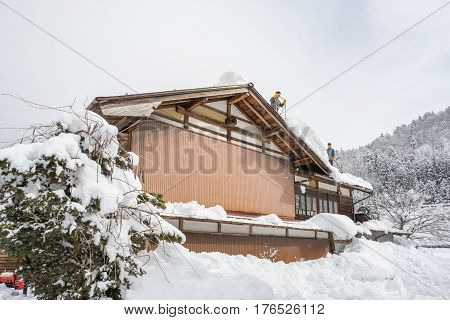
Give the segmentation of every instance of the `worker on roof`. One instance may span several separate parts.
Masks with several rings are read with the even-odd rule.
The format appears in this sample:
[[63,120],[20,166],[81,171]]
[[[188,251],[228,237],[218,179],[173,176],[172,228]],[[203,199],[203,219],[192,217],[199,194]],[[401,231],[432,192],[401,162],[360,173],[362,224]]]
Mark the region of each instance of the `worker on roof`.
[[[286,99],[280,97],[281,93],[280,91],[276,91],[273,97],[270,98],[270,102],[273,109],[277,112],[279,112],[279,109],[285,106],[286,102]],[[283,100],[282,102],[278,99],[280,98]]]
[[329,161],[332,166],[335,160],[335,151],[332,147],[332,144],[330,143],[328,143],[328,147],[326,151],[327,151]]

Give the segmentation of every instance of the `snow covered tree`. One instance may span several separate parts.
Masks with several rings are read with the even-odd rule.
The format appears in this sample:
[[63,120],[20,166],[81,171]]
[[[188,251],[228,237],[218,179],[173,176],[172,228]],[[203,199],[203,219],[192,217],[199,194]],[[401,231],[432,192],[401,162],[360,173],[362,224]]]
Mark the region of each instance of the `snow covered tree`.
[[21,267],[18,273],[23,276],[39,299],[121,299],[132,278],[143,274],[143,269],[136,255],[150,243],[157,243],[162,240],[174,242],[184,242],[184,235],[157,215],[159,209],[165,206],[160,195],[144,193],[140,183],[133,173],[133,165],[137,165],[138,157],[121,149],[117,139],[117,128],[108,124],[102,117],[88,111],[69,112],[50,124],[37,129],[31,142],[0,150],[0,247],[6,254],[19,260]]
[[448,241],[450,237],[449,222],[449,217],[445,210],[436,210],[431,207],[424,206],[424,196],[412,189],[406,190],[400,188],[387,190],[378,194],[372,199],[372,203],[377,213],[380,217],[385,218],[391,222],[396,228],[411,233],[412,239],[420,239],[433,237],[443,241]]

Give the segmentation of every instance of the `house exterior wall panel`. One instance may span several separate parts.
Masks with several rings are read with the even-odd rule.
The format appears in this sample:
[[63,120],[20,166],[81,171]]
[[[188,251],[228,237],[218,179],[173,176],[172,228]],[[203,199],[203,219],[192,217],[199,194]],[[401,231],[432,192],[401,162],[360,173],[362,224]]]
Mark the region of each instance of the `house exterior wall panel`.
[[332,250],[329,239],[311,239],[289,238],[282,238],[270,236],[242,236],[217,234],[195,233],[185,233],[187,240],[184,246],[190,250],[197,252],[220,252],[232,255],[250,255],[275,261],[283,261],[287,263],[297,261],[301,259],[308,260],[316,259],[324,257]]
[[157,121],[148,120],[137,126],[132,132],[131,145],[131,150],[140,156],[140,163],[137,171],[142,181],[144,190],[151,192],[161,193],[168,202],[186,202],[194,200],[207,206],[222,205],[226,210],[264,214],[275,213],[280,216],[293,218],[295,213],[294,179],[289,169],[289,164],[287,160],[273,157],[238,146],[201,135]]

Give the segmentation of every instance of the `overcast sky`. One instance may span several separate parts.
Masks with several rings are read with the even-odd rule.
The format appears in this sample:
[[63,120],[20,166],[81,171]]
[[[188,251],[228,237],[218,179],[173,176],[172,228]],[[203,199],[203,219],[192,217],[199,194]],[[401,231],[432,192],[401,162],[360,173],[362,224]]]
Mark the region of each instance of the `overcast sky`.
[[[14,8],[139,92],[192,88],[214,85],[224,71],[235,71],[250,82],[268,99],[277,88],[291,105],[446,2],[442,0],[412,1],[364,1],[360,0],[332,1],[97,1],[38,1],[0,0]],[[407,123],[427,111],[439,111],[450,105],[450,5],[290,111],[289,116],[301,119],[311,125],[325,142],[332,141],[337,148],[349,148],[367,144],[383,132],[390,132],[399,124]],[[18,95],[38,103],[55,106],[68,105],[76,99],[76,105],[80,106],[98,96],[132,93],[129,89],[94,67],[0,3],[0,92]],[[0,96],[0,127],[20,127],[43,121],[49,116],[7,96]],[[19,132],[0,129],[0,141],[7,141]]]

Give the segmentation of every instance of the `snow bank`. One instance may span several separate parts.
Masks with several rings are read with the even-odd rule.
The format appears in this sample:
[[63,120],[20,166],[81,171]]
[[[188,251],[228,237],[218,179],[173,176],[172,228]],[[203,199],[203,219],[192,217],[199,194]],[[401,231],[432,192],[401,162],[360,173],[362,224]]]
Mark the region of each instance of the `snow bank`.
[[22,291],[16,290],[12,288],[8,288],[5,284],[1,283],[0,286],[0,300],[26,300],[35,299],[31,296],[27,296],[23,295]]
[[147,262],[147,274],[132,285],[132,290],[128,291],[127,299],[277,299],[281,300],[298,299],[442,299],[450,297],[450,249],[419,249],[401,246],[391,243],[378,243],[362,239],[356,239],[339,255],[331,255],[317,260],[296,262],[288,264],[280,262],[276,263],[250,256],[231,256],[220,253],[193,253],[179,245],[168,244],[160,245],[153,255],[143,258]]
[[224,73],[220,76],[219,81],[214,85],[217,86],[226,86],[244,84],[248,83],[247,81],[243,79],[244,78],[237,73],[232,71],[229,71]]
[[331,171],[331,177],[337,181],[335,182],[342,183],[362,187],[373,191],[372,185],[360,178],[347,173],[340,173],[338,169],[329,163],[328,156],[326,151],[327,147],[320,138],[315,132],[312,128],[302,121],[297,119],[287,119],[286,121],[289,127],[296,136],[307,144],[310,149],[314,152]]

